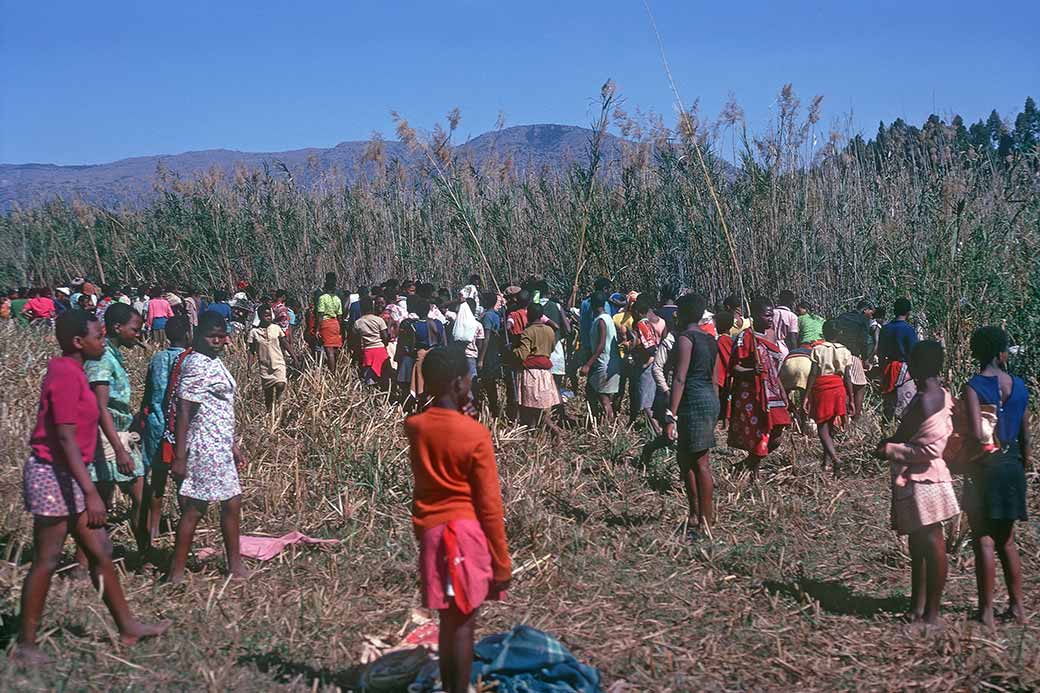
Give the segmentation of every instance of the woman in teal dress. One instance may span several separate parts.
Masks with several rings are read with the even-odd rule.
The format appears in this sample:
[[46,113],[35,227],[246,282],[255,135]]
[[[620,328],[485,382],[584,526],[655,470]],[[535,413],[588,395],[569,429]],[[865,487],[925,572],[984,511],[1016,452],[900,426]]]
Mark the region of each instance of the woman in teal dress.
[[[130,306],[120,303],[112,303],[107,309],[104,317],[107,339],[104,353],[99,360],[85,362],[85,374],[97,400],[100,414],[100,435],[95,460],[89,466],[90,476],[109,511],[116,486],[132,500],[131,524],[137,530],[144,483],[144,468],[140,447],[131,430],[135,419],[131,409],[131,384],[120,349],[131,348],[138,344],[143,323],[141,315]],[[86,565],[84,557],[80,565]]]
[[171,372],[186,350],[191,338],[191,328],[188,315],[176,315],[167,321],[164,330],[170,346],[155,355],[150,362],[146,377],[140,417],[144,424],[142,440],[143,460],[146,476],[142,504],[142,520],[147,531],[142,538],[148,545],[157,537],[170,462],[163,461],[162,444],[167,427],[168,396]]

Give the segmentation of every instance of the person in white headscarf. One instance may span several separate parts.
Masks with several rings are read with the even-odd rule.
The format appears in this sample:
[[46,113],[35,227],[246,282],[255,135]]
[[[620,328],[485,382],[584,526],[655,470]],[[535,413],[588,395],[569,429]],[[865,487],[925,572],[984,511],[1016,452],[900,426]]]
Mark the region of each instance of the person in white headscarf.
[[479,320],[484,312],[484,308],[480,303],[480,293],[478,287],[472,284],[468,284],[460,290],[460,300],[465,301],[472,300],[474,305],[476,305],[474,312],[475,318]]
[[471,375],[475,382],[477,371],[477,362],[481,345],[486,336],[482,324],[475,318],[475,298],[462,296],[452,329],[452,338],[455,343],[464,345],[465,354]]

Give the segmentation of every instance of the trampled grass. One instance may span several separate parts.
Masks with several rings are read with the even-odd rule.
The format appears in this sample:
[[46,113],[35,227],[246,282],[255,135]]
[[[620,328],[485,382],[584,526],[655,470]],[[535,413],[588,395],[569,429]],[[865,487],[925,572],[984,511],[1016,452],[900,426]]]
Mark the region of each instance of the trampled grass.
[[[606,686],[623,680],[639,691],[892,689],[897,688],[1020,690],[1040,688],[1040,621],[985,629],[969,621],[975,602],[972,560],[967,547],[953,557],[944,605],[946,628],[937,634],[914,631],[899,619],[907,604],[909,565],[905,545],[889,529],[887,474],[867,453],[880,432],[872,421],[844,437],[841,446],[851,473],[837,482],[818,470],[818,441],[788,439],[756,487],[734,470],[739,455],[722,447],[716,452],[718,523],[713,540],[692,545],[684,536],[685,507],[672,456],[661,452],[647,470],[637,463],[642,433],[619,428],[597,434],[570,432],[560,444],[507,427],[494,430],[516,577],[507,602],[484,609],[479,637],[523,622],[552,633],[603,673]],[[335,380],[308,373],[291,383],[280,425],[273,428],[262,410],[259,388],[240,351],[226,357],[240,384],[239,433],[251,465],[245,474],[244,533],[277,535],[294,529],[343,542],[329,550],[291,548],[270,562],[252,565],[256,574],[245,584],[227,584],[219,557],[195,563],[185,586],[159,585],[159,568],[140,562],[123,523],[117,523],[113,538],[131,604],[142,617],[174,619],[169,636],[129,649],[116,644],[112,622],[88,583],[65,577],[55,579],[45,613],[42,644],[55,663],[45,671],[28,675],[0,662],[0,687],[23,690],[65,689],[328,690],[354,686],[365,635],[396,641],[419,602],[415,542],[409,522],[410,474],[398,413],[347,375]],[[13,640],[20,586],[30,554],[31,518],[21,510],[21,471],[43,366],[54,347],[43,336],[18,332],[0,338],[0,609],[4,645]],[[1039,582],[1040,538],[1031,522],[1020,527],[1028,612],[1034,613]],[[195,547],[221,547],[215,515],[208,517]],[[137,382],[143,376],[147,355],[141,350],[128,359]],[[172,537],[161,539],[160,565],[169,559]],[[1040,512],[1034,493],[1029,508]]]

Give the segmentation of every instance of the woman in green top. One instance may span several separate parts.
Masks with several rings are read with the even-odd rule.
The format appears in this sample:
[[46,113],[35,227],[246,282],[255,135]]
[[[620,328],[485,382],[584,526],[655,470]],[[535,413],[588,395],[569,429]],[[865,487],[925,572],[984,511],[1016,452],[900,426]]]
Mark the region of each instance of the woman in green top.
[[343,309],[341,300],[336,293],[336,274],[329,271],[326,275],[322,294],[319,297],[316,309],[319,322],[318,330],[330,369],[335,373],[338,354],[343,344],[341,320]]
[[141,315],[131,307],[121,303],[113,303],[105,312],[104,320],[107,337],[105,351],[99,360],[85,362],[86,377],[95,396],[100,414],[99,424],[101,435],[95,459],[88,470],[107,508],[111,511],[113,494],[116,486],[132,499],[131,523],[139,544],[145,546],[146,534],[140,533],[139,518],[144,482],[144,464],[139,444],[140,436],[131,432],[134,420],[131,404],[131,384],[121,352],[121,348],[132,348],[138,344],[143,323]]
[[796,309],[798,316],[798,334],[801,345],[810,345],[824,340],[823,330],[823,326],[825,322],[824,318],[812,312],[812,308],[807,301],[802,301],[797,304]]

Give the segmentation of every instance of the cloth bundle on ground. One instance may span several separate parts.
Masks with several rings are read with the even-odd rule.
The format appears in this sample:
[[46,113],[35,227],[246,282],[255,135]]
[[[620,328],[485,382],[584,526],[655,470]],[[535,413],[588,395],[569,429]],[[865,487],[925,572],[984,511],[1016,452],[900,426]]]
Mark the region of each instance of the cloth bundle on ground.
[[[306,536],[296,530],[280,537],[266,537],[246,535],[242,535],[240,539],[240,548],[242,556],[263,561],[269,560],[277,555],[290,545],[295,544],[326,545],[339,543],[338,539],[318,539]],[[205,547],[196,552],[197,559],[201,560],[217,554],[217,550],[211,547]]]
[[601,690],[600,675],[595,668],[578,662],[562,643],[542,631],[519,624],[511,632],[492,635],[480,641],[475,648],[472,681],[497,684],[497,693],[596,693]]

